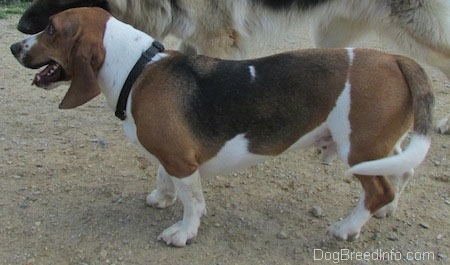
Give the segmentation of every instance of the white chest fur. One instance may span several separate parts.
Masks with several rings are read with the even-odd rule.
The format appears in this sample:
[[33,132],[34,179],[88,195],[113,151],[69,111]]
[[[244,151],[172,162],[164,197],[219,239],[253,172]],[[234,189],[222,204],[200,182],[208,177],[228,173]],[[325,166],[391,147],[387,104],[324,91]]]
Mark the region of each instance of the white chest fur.
[[136,62],[144,51],[150,47],[154,40],[154,39],[142,32],[133,28],[129,25],[123,23],[112,17],[107,22],[103,43],[106,53],[104,62],[98,74],[98,81],[109,104],[112,108],[116,107],[117,101],[124,83]]

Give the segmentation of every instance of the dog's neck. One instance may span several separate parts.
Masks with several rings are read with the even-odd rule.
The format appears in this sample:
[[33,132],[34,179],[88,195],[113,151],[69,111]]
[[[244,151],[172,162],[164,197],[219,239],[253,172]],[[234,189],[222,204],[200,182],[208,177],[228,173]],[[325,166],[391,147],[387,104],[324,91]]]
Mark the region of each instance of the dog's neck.
[[105,59],[97,78],[102,91],[106,98],[108,103],[113,109],[116,107],[119,96],[123,86],[129,74],[143,52],[149,48],[153,44],[154,39],[146,34],[134,28],[111,17],[107,23],[103,39],[103,44],[106,51]]

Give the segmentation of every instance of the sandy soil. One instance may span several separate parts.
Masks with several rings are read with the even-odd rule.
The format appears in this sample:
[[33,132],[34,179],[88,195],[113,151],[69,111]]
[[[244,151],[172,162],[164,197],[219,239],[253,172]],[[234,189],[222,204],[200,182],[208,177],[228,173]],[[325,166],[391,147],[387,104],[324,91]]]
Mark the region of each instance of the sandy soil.
[[[390,252],[391,263],[422,264],[448,264],[450,252],[450,136],[434,134],[432,148],[426,161],[418,170],[402,196],[395,216],[384,219],[371,219],[364,228],[360,238],[354,242],[338,242],[328,239],[325,234],[326,227],[346,215],[354,206],[360,191],[359,182],[343,176],[345,168],[342,163],[336,162],[332,165],[321,165],[315,150],[294,152],[253,167],[245,172],[202,179],[209,214],[203,218],[198,237],[191,245],[180,249],[167,246],[156,239],[160,232],[181,218],[182,210],[180,202],[164,211],[145,206],[145,197],[155,186],[155,165],[148,161],[128,142],[121,125],[101,97],[75,110],[63,111],[56,108],[65,92],[65,87],[49,92],[30,86],[35,72],[21,67],[10,54],[9,45],[23,38],[15,29],[18,16],[0,21],[0,170],[0,264],[332,264],[339,260],[327,260],[321,255],[348,250],[354,253]],[[298,31],[267,46],[255,45],[255,55],[261,55],[291,49],[310,46],[307,32]],[[442,74],[427,67],[435,86],[437,100],[435,122],[450,110],[450,86]],[[353,262],[341,261],[342,264],[386,264],[386,261],[361,260],[354,256]],[[375,38],[362,43],[366,46],[383,48]],[[313,206],[322,208],[322,216],[316,218],[310,211]],[[170,48],[177,47],[172,39],[165,43]],[[417,261],[405,261],[415,256]]]

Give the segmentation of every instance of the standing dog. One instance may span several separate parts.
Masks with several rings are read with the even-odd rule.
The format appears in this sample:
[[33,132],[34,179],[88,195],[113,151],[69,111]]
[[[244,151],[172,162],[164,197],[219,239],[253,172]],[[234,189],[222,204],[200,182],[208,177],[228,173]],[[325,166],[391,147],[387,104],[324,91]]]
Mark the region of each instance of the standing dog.
[[[84,6],[98,6],[110,11],[113,15],[160,40],[170,33],[183,40],[180,48],[182,52],[191,54],[196,53],[218,58],[237,59],[246,58],[249,50],[257,39],[272,38],[274,32],[279,33],[290,27],[294,27],[303,22],[302,18],[309,18],[312,22],[311,26],[313,41],[316,47],[346,47],[351,42],[370,32],[374,31],[397,46],[404,53],[439,69],[450,79],[450,0],[274,0],[244,0],[222,1],[200,0],[35,0],[22,17],[17,28],[24,33],[36,33],[44,29],[51,15],[68,8]],[[450,121],[447,116],[438,123],[438,131],[450,133]]]
[[[61,81],[70,81],[70,87],[59,107],[64,109],[76,107],[90,100],[102,92],[111,106],[116,108],[116,115],[123,120],[125,133],[144,153],[159,160],[161,164],[157,176],[157,189],[147,197],[147,204],[161,208],[172,206],[178,195],[184,206],[183,220],[161,232],[159,239],[176,246],[183,246],[196,236],[201,217],[206,211],[200,178],[246,168],[251,165],[293,149],[327,145],[330,152],[335,151],[343,161],[351,166],[347,173],[356,176],[362,184],[363,190],[360,200],[351,215],[327,229],[330,235],[342,240],[352,240],[359,236],[362,227],[372,215],[385,216],[393,213],[402,190],[413,171],[424,159],[430,146],[433,99],[431,84],[423,69],[411,59],[372,50],[347,49],[309,50],[285,53],[259,59],[240,61],[228,61],[202,56],[187,56],[175,51],[163,51],[163,47],[151,37],[114,18],[100,8],[77,8],[64,11],[52,17],[45,31],[11,46],[12,52],[22,65],[29,68],[47,67],[35,76],[34,84],[49,89]],[[403,137],[413,125],[413,135],[408,147],[403,153],[400,147]]]

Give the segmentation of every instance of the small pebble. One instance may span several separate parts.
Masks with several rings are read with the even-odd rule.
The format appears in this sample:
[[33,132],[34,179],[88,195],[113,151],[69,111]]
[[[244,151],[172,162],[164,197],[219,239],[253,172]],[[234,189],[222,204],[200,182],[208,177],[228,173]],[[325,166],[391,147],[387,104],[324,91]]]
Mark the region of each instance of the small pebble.
[[107,257],[108,253],[106,250],[102,250],[100,253],[100,256],[104,259]]
[[387,238],[391,241],[398,241],[399,239],[395,234],[393,235],[389,235]]
[[433,160],[435,161],[432,161],[435,166],[440,166],[441,164],[441,162],[437,160]]
[[310,212],[313,216],[318,218],[321,217],[322,217],[323,213],[321,207],[317,206],[313,206],[310,210]]
[[422,223],[419,223],[419,226],[423,228],[428,229],[429,227],[430,226],[426,223],[424,222],[420,222]]
[[275,236],[279,239],[286,239],[288,238],[288,234],[284,231],[281,231]]
[[377,240],[379,237],[379,233],[376,231],[375,231],[370,238],[373,240]]

